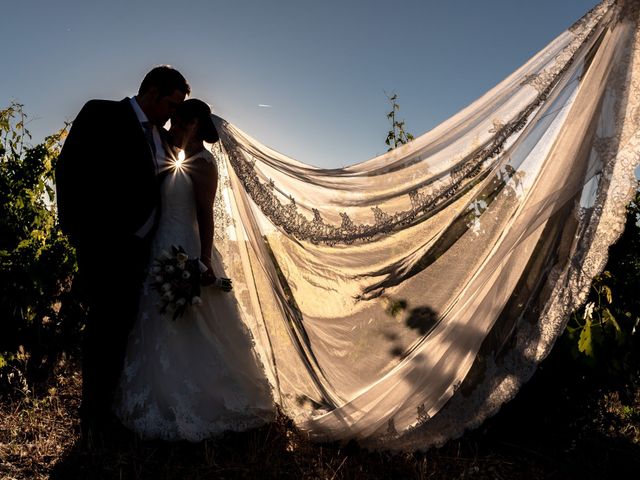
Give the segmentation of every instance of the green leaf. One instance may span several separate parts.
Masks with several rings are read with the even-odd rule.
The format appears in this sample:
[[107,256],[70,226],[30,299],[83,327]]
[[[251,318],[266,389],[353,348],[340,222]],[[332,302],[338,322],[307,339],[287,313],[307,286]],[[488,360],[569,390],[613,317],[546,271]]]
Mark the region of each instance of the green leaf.
[[624,338],[624,334],[619,324],[613,315],[606,307],[603,311],[603,321],[613,327],[615,331],[615,337],[617,342],[622,342]]
[[578,343],[578,350],[586,355],[586,356],[593,357],[593,347],[591,327],[591,320],[587,319],[586,323],[581,332]]
[[608,303],[611,304],[612,304],[612,292],[610,288],[608,286],[604,285],[602,287],[602,291],[605,295]]

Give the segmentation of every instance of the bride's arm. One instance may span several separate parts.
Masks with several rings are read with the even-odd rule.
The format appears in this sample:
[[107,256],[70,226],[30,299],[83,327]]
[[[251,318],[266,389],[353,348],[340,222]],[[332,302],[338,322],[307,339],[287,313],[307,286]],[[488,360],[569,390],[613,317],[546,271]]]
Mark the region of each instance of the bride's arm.
[[213,273],[211,263],[211,255],[213,244],[213,234],[214,230],[213,213],[213,206],[217,188],[218,178],[217,170],[215,162],[210,162],[203,158],[198,158],[193,162],[193,166],[190,173],[193,183],[196,203],[197,219],[198,224],[201,248],[200,256],[201,260],[207,267],[209,273]]

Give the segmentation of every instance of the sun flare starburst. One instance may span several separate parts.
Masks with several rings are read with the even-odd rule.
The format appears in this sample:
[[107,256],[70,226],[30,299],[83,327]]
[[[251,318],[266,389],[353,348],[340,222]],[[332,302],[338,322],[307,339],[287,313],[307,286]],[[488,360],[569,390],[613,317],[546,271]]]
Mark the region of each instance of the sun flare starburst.
[[182,171],[185,167],[185,154],[184,150],[180,150],[177,155],[174,159],[172,163],[172,169],[178,171]]

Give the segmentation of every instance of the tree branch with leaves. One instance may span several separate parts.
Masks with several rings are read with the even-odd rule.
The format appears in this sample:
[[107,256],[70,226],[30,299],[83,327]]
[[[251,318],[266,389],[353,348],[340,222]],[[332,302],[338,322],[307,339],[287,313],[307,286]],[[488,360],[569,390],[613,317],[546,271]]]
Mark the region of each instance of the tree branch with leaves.
[[26,127],[27,117],[21,104],[15,102],[0,111],[0,319],[0,378],[3,366],[9,368],[12,360],[19,359],[19,352],[29,351],[34,365],[41,365],[49,352],[58,351],[61,332],[66,331],[67,325],[59,309],[64,297],[69,294],[71,279],[75,270],[75,255],[66,238],[59,228],[55,208],[54,167],[67,131],[67,125],[37,145],[30,144],[31,136]]
[[390,123],[391,128],[387,135],[385,142],[388,147],[389,147],[387,151],[391,151],[401,145],[404,145],[415,138],[412,134],[405,131],[405,121],[397,118],[400,107],[397,101],[398,95],[394,93],[390,95],[386,94],[391,106],[391,111],[387,113],[387,118]]

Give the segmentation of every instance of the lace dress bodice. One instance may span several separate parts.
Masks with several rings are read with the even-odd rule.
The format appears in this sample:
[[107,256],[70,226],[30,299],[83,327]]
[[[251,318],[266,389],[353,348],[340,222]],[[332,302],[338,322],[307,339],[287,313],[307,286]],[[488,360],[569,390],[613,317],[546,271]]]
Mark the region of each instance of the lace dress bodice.
[[205,161],[216,164],[213,155],[205,150],[195,156],[181,161],[169,159],[164,160],[159,168],[165,172],[161,187],[161,205],[159,225],[153,243],[152,254],[154,258],[164,249],[172,244],[181,245],[190,256],[197,258],[200,254],[200,244],[193,184],[189,173],[190,167],[194,162]]

